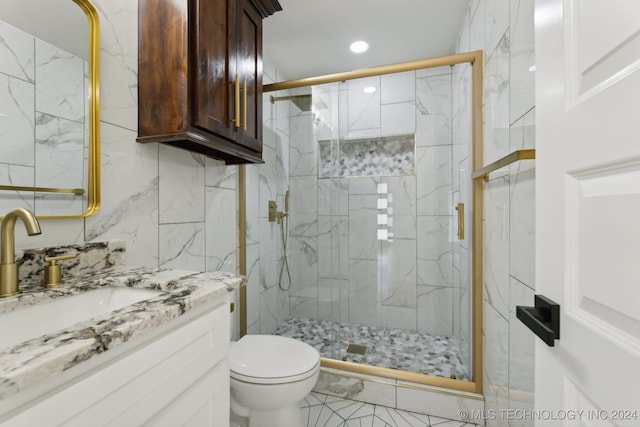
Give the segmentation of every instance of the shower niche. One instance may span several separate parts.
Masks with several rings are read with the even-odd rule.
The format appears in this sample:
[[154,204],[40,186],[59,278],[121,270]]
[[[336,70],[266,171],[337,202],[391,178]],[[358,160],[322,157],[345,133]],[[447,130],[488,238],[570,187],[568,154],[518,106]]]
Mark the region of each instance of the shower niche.
[[[286,257],[291,275],[287,292],[277,290],[278,311],[287,312],[259,332],[284,335],[305,341],[319,350],[325,366],[417,382],[474,391],[479,367],[479,325],[474,325],[474,300],[479,292],[472,248],[479,235],[473,229],[474,200],[471,170],[476,160],[474,153],[480,133],[474,126],[473,70],[474,54],[452,56],[452,63],[429,60],[399,64],[395,73],[392,66],[382,67],[379,74],[369,69],[363,78],[356,71],[334,76],[335,80],[309,87],[297,87],[295,81],[266,85],[264,91],[272,93],[269,115],[275,120],[274,128],[287,130],[279,134],[274,167],[281,194],[289,190],[288,228]],[[270,285],[260,266],[263,285]],[[468,233],[457,233],[463,226]]]
[[319,155],[319,178],[351,177],[385,175],[404,175],[415,174],[415,135],[411,134],[405,135],[396,135],[343,140],[339,147],[340,152],[333,155],[330,140],[318,141]]

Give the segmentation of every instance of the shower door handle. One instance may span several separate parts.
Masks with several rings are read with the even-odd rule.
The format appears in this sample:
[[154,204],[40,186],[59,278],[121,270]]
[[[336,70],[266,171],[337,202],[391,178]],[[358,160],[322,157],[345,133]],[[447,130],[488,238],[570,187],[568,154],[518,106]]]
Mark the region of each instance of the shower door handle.
[[554,346],[554,341],[560,338],[560,305],[546,297],[541,295],[535,295],[534,307],[522,306],[516,306],[516,315],[522,322],[549,346]]
[[456,207],[455,208],[457,212],[458,220],[457,224],[458,224],[457,236],[458,240],[464,240],[464,203],[458,203]]

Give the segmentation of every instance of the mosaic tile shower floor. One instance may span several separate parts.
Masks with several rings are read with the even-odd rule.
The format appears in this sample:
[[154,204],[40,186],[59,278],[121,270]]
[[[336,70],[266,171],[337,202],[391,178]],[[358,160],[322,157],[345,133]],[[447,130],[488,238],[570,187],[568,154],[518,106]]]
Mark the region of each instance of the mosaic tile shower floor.
[[[453,337],[441,335],[432,335],[415,331],[407,331],[395,328],[374,327],[356,324],[338,324],[330,321],[297,317],[290,317],[277,328],[275,334],[298,339],[316,348],[322,357],[335,358],[334,351],[338,349],[337,344],[333,343],[331,337],[340,334],[339,351],[340,358],[346,355],[348,361],[370,365],[433,375],[449,378],[453,375],[459,380],[469,380],[468,371],[462,360],[457,342]],[[367,349],[364,355],[345,353],[349,343],[366,345]]]

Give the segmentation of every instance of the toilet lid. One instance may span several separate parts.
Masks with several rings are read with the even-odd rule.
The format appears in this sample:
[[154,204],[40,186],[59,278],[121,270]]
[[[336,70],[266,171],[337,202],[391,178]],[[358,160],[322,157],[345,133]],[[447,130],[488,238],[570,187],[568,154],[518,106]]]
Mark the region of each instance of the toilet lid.
[[246,335],[237,342],[232,343],[229,359],[230,363],[231,377],[243,381],[255,383],[281,383],[301,380],[310,376],[319,369],[320,356],[317,350],[309,345],[300,341],[286,337],[271,335]]

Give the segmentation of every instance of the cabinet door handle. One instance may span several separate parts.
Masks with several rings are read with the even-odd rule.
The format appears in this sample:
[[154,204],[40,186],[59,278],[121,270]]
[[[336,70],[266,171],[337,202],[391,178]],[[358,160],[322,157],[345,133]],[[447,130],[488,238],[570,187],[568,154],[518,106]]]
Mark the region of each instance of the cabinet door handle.
[[235,124],[236,128],[240,127],[240,91],[239,78],[238,74],[236,74],[234,82],[235,98],[235,117],[230,121]]
[[244,131],[248,130],[247,129],[247,80],[243,80],[243,121],[242,126]]

